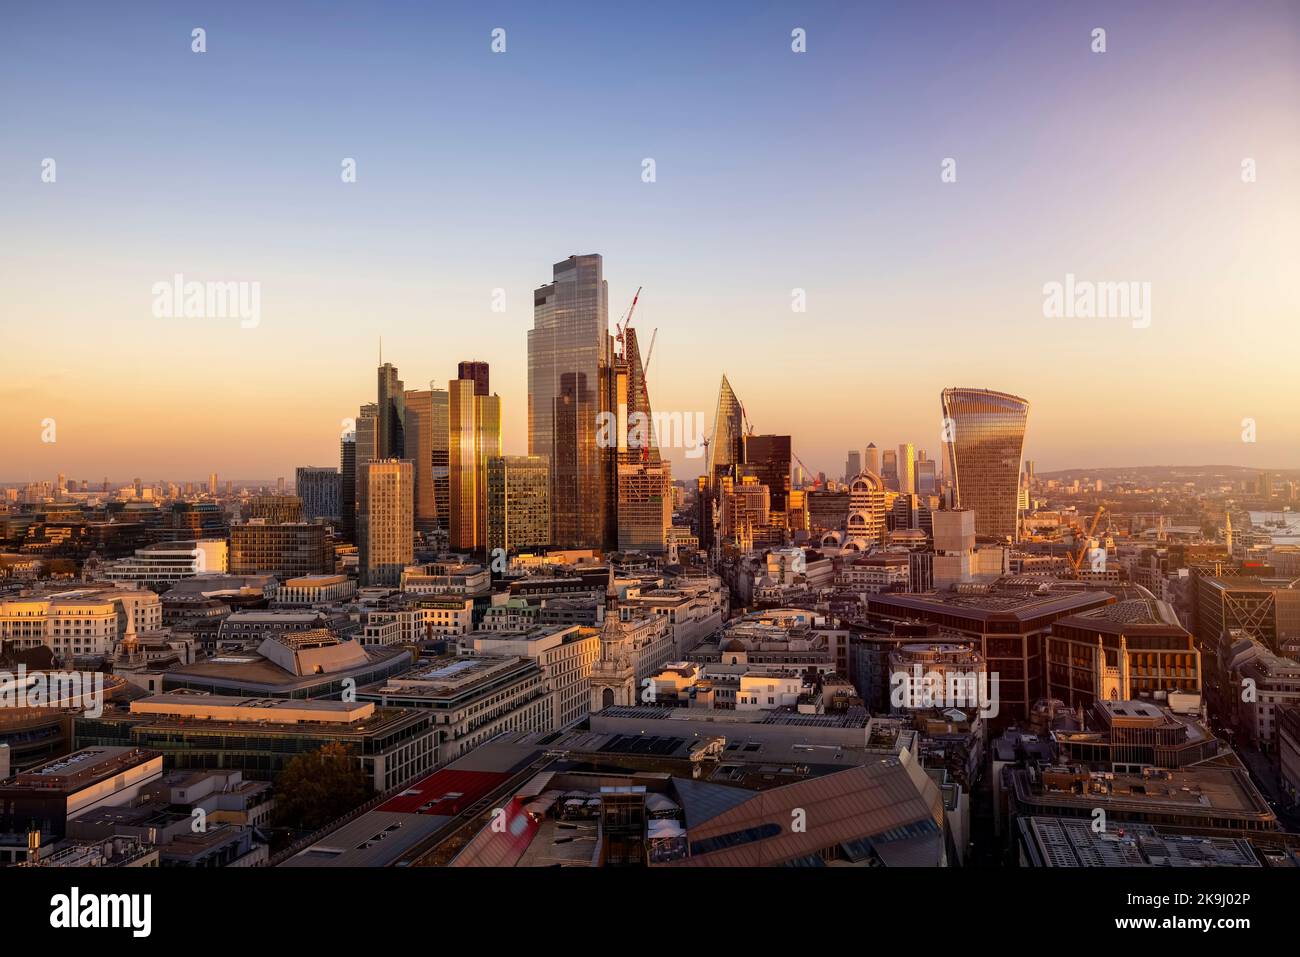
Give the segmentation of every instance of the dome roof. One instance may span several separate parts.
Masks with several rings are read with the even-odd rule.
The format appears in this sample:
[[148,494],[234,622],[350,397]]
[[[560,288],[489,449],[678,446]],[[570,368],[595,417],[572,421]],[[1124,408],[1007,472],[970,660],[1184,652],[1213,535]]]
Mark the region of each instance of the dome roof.
[[744,652],[747,650],[744,644],[739,639],[733,638],[723,646],[722,651],[725,652]]

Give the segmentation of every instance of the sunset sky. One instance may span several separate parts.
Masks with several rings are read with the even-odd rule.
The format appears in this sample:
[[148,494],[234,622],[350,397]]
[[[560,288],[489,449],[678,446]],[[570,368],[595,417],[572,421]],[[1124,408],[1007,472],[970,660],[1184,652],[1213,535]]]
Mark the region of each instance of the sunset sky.
[[[1080,466],[1213,463],[1300,468],[1300,3],[1026,3],[876,4],[695,4],[395,4],[382,20],[356,4],[29,4],[9,10],[0,40],[0,320],[5,361],[0,384],[0,482],[72,478],[276,478],[303,464],[336,465],[340,420],[374,397],[379,341],[410,389],[445,384],[461,359],[485,359],[504,406],[506,452],[526,451],[526,348],[533,288],[550,280],[552,263],[576,252],[603,254],[613,321],[643,285],[637,320],[643,349],[659,329],[648,380],[655,410],[703,411],[711,428],[718,380],[725,371],[758,431],[789,433],[806,464],[838,476],[849,448],[909,441],[937,455],[943,386],[998,388],[1031,400],[1026,454],[1043,470]],[[151,288],[179,273],[188,279],[259,281],[262,320],[155,318]],[[1083,280],[1151,283],[1152,320],[1044,318],[1043,286],[1070,273]],[[207,53],[191,53],[192,28],[207,29]],[[793,28],[807,29],[807,53],[791,52]],[[940,182],[944,158],[956,158],[957,182]],[[791,311],[793,288],[807,290],[807,313]],[[494,27],[506,29],[507,52],[490,51]],[[1256,420],[1257,443],[1241,442],[1243,418]],[[1106,29],[1106,53],[1091,52],[1093,28]],[[357,160],[357,183],[340,181],[346,157]],[[57,442],[40,441],[44,418],[56,419]],[[57,161],[57,182],[41,182],[43,159]],[[657,182],[641,182],[645,157],[656,160]],[[701,469],[672,453],[678,478]],[[1254,159],[1258,181],[1242,182],[1242,160]],[[506,290],[506,312],[491,311],[495,288]]]

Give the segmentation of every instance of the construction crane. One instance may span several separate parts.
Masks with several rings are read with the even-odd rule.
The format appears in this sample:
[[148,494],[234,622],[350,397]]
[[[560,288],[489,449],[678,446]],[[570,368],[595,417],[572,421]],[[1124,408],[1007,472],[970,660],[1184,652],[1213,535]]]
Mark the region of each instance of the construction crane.
[[[813,479],[813,489],[821,488],[821,480],[815,477],[816,473],[812,472],[799,456],[792,449],[791,453],[793,457],[804,471],[806,475]],[[742,410],[743,413],[743,405]]]
[[[1075,554],[1070,558],[1070,565],[1072,577],[1078,579],[1082,563],[1087,552],[1091,541],[1095,535],[1102,515],[1107,513],[1106,507],[1099,505],[1095,512],[1086,535],[1081,534]],[[1082,529],[1076,527],[1076,531],[1082,533]]]
[[625,357],[625,330],[630,327],[635,309],[637,304],[642,287],[639,286],[628,309],[624,314],[620,322],[616,323],[616,340],[619,355]]

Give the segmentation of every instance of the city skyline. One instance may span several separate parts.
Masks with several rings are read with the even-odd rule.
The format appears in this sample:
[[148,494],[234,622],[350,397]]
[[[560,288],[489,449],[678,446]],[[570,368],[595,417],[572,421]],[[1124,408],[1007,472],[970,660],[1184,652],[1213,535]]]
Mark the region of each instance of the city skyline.
[[[1300,293],[1283,279],[1299,248],[1300,133],[1284,93],[1297,81],[1297,8],[1264,2],[1249,19],[1210,3],[1185,4],[1174,21],[1120,5],[1049,11],[1024,2],[981,13],[950,5],[903,10],[689,11],[693,29],[636,21],[619,10],[554,20],[519,6],[495,13],[509,36],[505,54],[490,52],[490,21],[466,11],[411,13],[407,31],[382,30],[338,16],[243,8],[207,18],[208,52],[191,53],[188,21],[163,11],[129,27],[92,8],[71,22],[28,10],[22,30],[0,39],[4,80],[53,67],[47,82],[2,102],[12,134],[0,148],[6,327],[13,355],[42,357],[8,376],[0,482],[54,474],[280,476],[302,463],[334,461],[340,422],[370,395],[377,341],[413,387],[447,383],[467,356],[491,362],[502,403],[504,451],[527,452],[526,334],[548,265],[570,254],[603,254],[613,322],[643,286],[636,322],[645,338],[659,329],[649,381],[657,409],[713,414],[714,385],[725,372],[759,431],[794,435],[796,453],[814,469],[837,475],[848,447],[909,443],[938,456],[934,394],[953,385],[1002,390],[1031,399],[1036,415],[1024,451],[1043,468],[1219,464],[1274,469],[1300,466],[1300,426],[1285,402],[1295,358],[1286,348]],[[153,316],[151,289],[174,278],[260,282],[260,322]],[[1044,288],[1079,281],[1150,283],[1144,320],[1048,318]],[[552,130],[553,105],[580,95],[597,135],[573,138]],[[385,90],[435,89],[454,80],[462,98],[419,100],[418,123]],[[703,464],[665,448],[676,478],[693,478]],[[561,62],[538,55],[563,39],[577,53]],[[807,53],[791,53],[791,25],[807,30]],[[341,71],[319,71],[341,49],[356,53]],[[1104,55],[1088,48],[1097,23],[1109,31]],[[46,418],[58,423],[57,443],[40,441]],[[43,159],[57,161],[57,181],[41,182]],[[170,82],[124,64],[157,63]],[[356,162],[356,182],[340,181],[344,160]],[[1243,419],[1257,424],[1256,442],[1242,442]],[[53,62],[32,59],[58,36]],[[643,182],[644,159],[655,159],[655,181]],[[803,291],[807,312],[792,311],[793,291]],[[442,130],[466,130],[450,150]],[[223,369],[219,384],[195,373]],[[1241,181],[1247,158],[1259,177]]]

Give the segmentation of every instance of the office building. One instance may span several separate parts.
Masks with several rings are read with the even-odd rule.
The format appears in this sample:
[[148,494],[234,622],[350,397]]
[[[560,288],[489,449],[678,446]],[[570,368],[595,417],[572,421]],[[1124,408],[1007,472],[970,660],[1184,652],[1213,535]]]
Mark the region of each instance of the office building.
[[337,522],[341,517],[341,474],[339,470],[328,467],[297,467],[296,472],[295,492],[301,503],[302,519],[309,522],[318,519]]
[[916,476],[916,454],[914,446],[910,443],[903,443],[898,446],[896,465],[898,481],[898,492],[905,494],[912,494],[917,491]]
[[957,506],[975,510],[976,534],[1015,541],[1018,535],[1019,480],[1029,404],[1026,400],[1006,393],[970,388],[948,388],[940,395],[947,450]]
[[501,455],[501,407],[499,395],[477,395],[475,379],[456,379],[449,384],[449,448],[450,542],[453,549],[465,551],[483,551],[486,546],[487,495],[486,485],[488,460]]
[[844,477],[845,482],[851,482],[862,470],[862,457],[860,452],[856,450],[850,450],[847,455]]
[[334,554],[327,526],[315,523],[277,523],[256,519],[231,526],[230,573],[236,575],[271,574],[281,578],[326,574],[334,572]]
[[486,461],[486,545],[489,555],[499,548],[506,553],[545,548],[551,541],[550,479],[548,462],[543,456],[493,456]]
[[361,497],[358,521],[359,570],[362,584],[395,586],[399,583],[402,570],[413,561],[414,542],[413,537],[414,508],[413,469],[410,462],[396,459],[380,459],[361,466],[359,482]]
[[534,291],[534,324],[528,335],[528,454],[547,457],[551,471],[552,539],[561,548],[604,548],[614,540],[615,448],[598,448],[598,432],[601,413],[612,414],[614,348],[608,322],[608,292],[601,255],[575,255],[553,265],[553,281]]
[[743,460],[742,439],[743,435],[743,413],[741,405],[725,374],[721,378],[716,408],[714,428],[708,454],[708,477],[710,482],[716,482],[718,476]]

